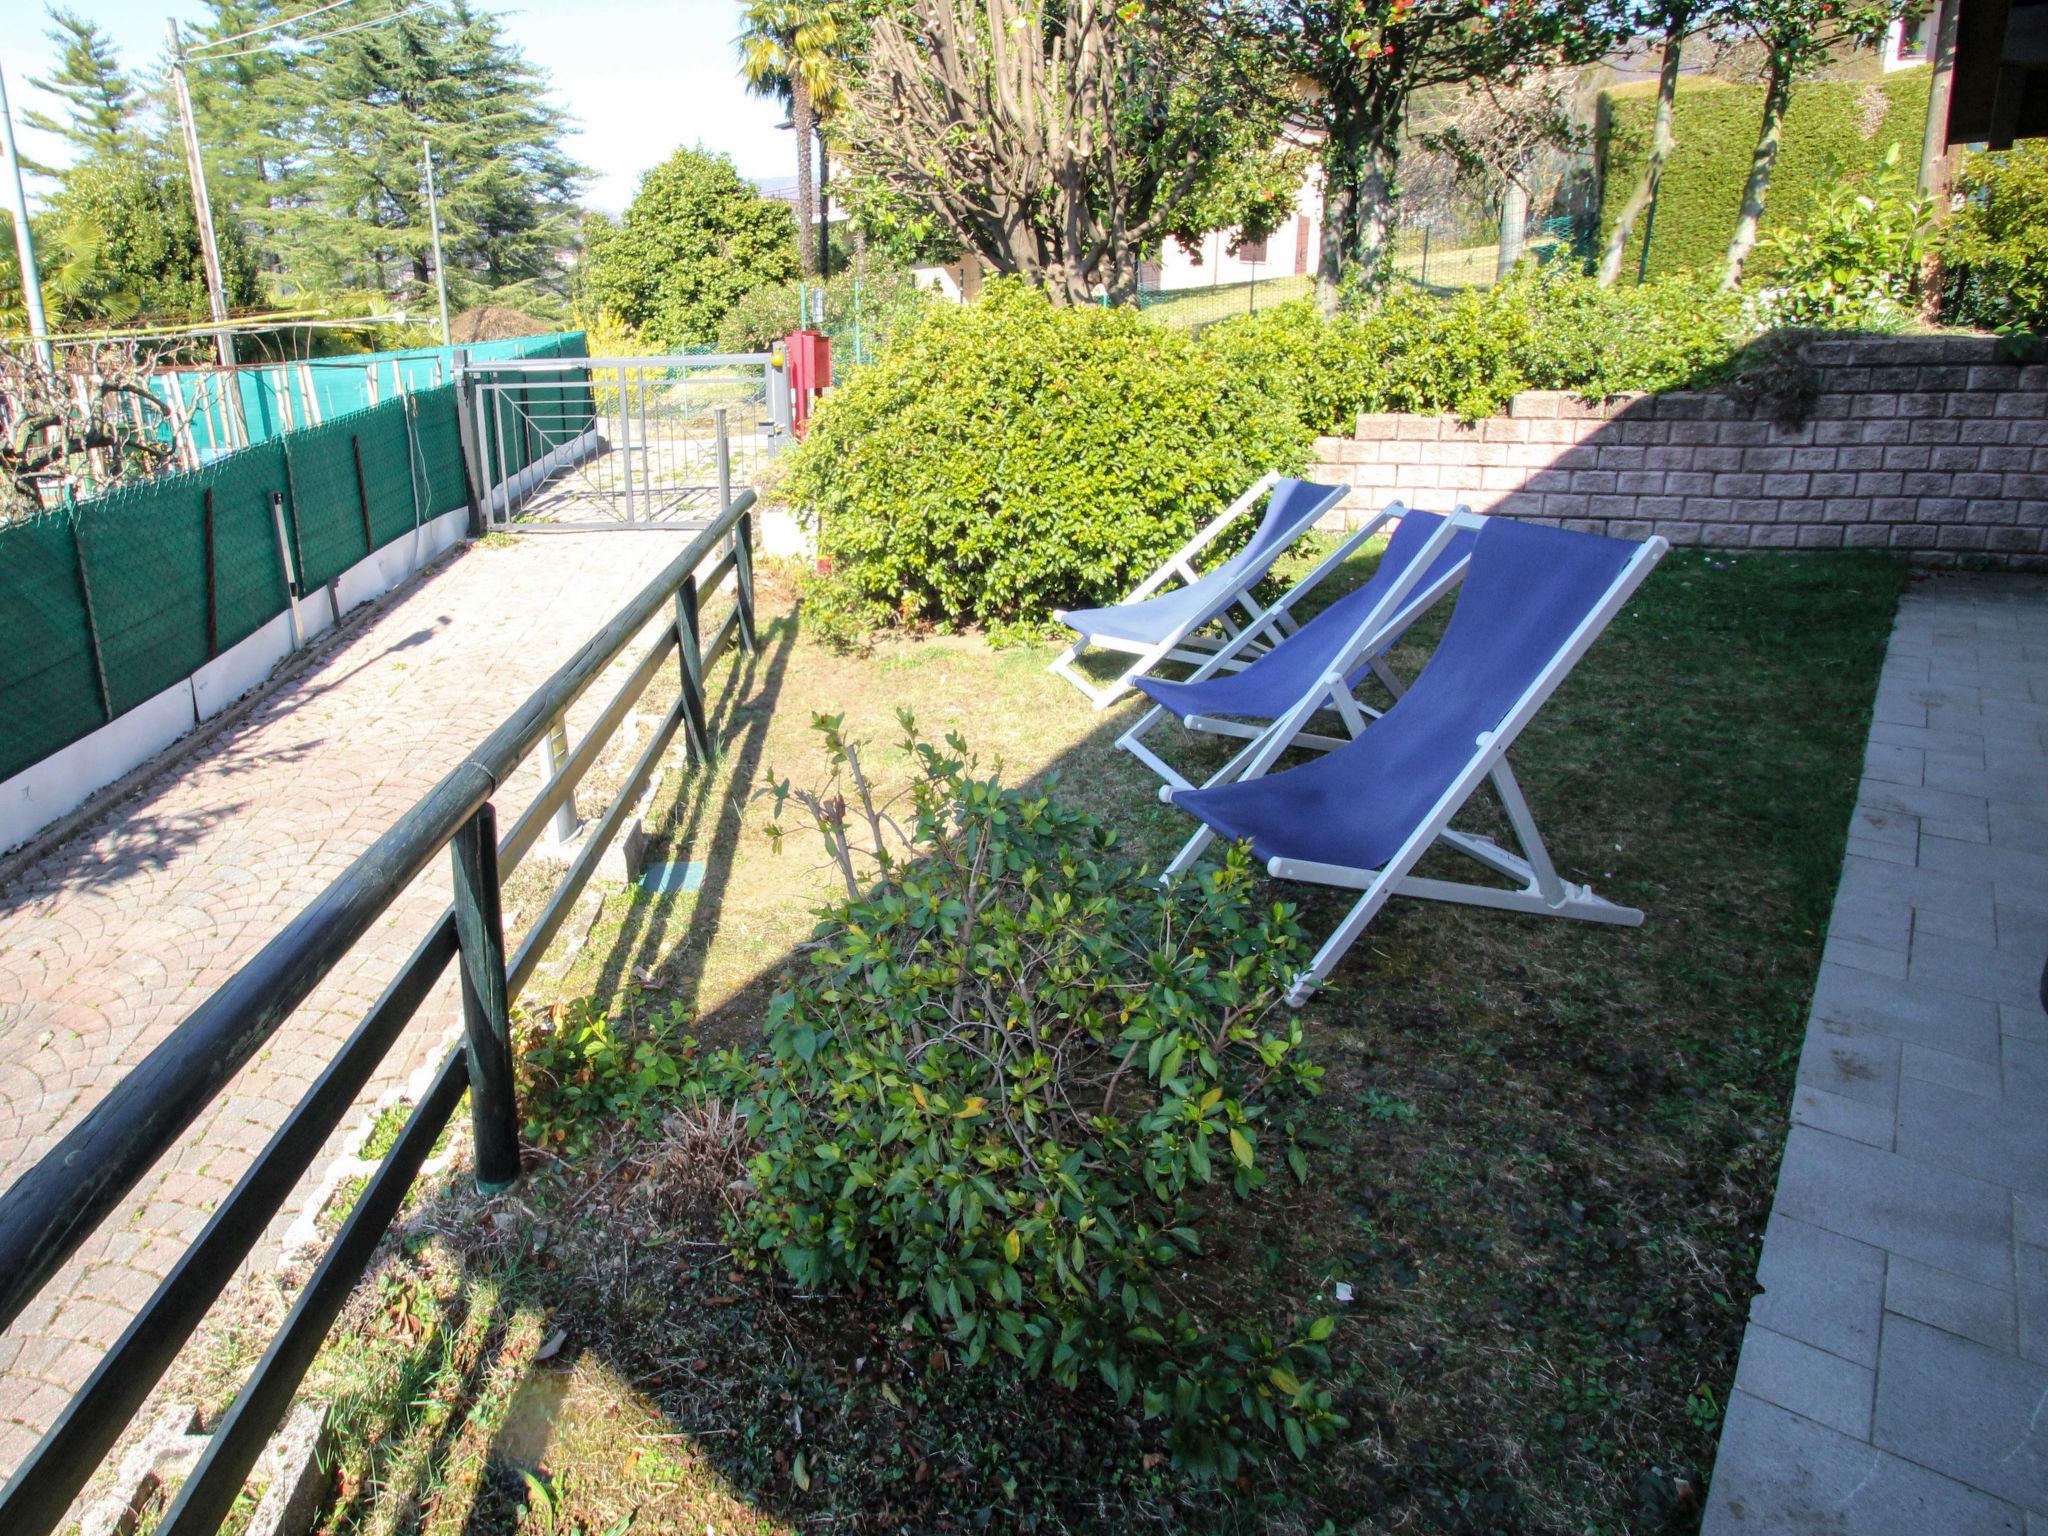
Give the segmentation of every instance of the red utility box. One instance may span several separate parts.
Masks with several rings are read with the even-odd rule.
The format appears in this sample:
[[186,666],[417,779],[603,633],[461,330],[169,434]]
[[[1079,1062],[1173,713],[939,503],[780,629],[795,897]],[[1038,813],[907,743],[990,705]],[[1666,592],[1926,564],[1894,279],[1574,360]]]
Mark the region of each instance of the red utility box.
[[800,437],[806,432],[809,418],[818,397],[831,383],[830,339],[818,330],[801,329],[786,335],[783,344],[789,372],[793,432]]

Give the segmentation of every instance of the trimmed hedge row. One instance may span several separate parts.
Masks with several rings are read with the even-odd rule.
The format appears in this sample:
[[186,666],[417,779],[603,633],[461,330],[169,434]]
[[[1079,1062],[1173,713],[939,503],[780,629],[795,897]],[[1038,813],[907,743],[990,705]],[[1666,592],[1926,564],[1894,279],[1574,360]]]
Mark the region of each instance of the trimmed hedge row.
[[[1718,269],[1737,216],[1762,114],[1764,88],[1703,79],[1681,80],[1674,106],[1675,147],[1660,186],[1648,271],[1657,276]],[[1802,220],[1828,185],[1844,174],[1874,170],[1894,143],[1906,164],[1917,157],[1922,140],[1930,74],[1914,68],[1872,80],[1803,82],[1794,89],[1766,206],[1763,230]],[[1600,103],[1598,132],[1603,173],[1602,240],[1630,194],[1646,153],[1655,107],[1654,82],[1604,92]],[[1643,224],[1639,220],[1623,270],[1632,275],[1640,258]],[[1760,249],[1753,263],[1760,274],[1769,257]]]
[[1220,323],[1194,337],[1150,323],[1133,310],[1059,309],[1017,281],[995,281],[974,305],[933,305],[877,359],[826,395],[807,440],[788,458],[782,494],[820,527],[820,550],[833,574],[807,591],[806,620],[818,634],[853,644],[890,622],[1035,631],[1055,608],[1111,602],[1264,470],[1300,467],[1318,433],[1346,430],[1360,410],[1489,416],[1523,388],[1580,389],[1592,395],[1699,384],[1724,370],[1739,343],[1741,300],[1682,278],[1602,290],[1585,276],[1554,268],[1444,298],[1402,285],[1362,309],[1326,319],[1304,300]]

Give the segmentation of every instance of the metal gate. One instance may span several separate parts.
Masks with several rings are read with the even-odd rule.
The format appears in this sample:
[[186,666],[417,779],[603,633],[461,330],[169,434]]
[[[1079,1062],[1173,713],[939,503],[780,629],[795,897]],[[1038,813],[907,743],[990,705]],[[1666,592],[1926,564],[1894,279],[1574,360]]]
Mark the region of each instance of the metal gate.
[[606,358],[538,359],[456,363],[467,459],[480,481],[473,489],[489,529],[519,532],[560,532],[657,527],[692,531],[712,521],[790,437],[789,378],[776,353]]

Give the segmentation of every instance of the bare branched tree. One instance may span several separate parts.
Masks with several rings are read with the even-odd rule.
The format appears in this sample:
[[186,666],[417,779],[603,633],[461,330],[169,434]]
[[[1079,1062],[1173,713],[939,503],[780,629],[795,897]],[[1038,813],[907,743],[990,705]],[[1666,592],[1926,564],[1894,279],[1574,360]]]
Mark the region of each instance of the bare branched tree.
[[1243,149],[1247,81],[1200,43],[1191,8],[1121,6],[1101,0],[910,0],[901,13],[880,20],[845,129],[848,150],[860,167],[930,214],[998,272],[1026,276],[1061,302],[1086,302],[1099,291],[1119,301],[1134,295],[1140,256],[1171,231],[1221,163]]
[[90,496],[175,465],[182,423],[148,386],[163,353],[134,342],[107,342],[60,351],[52,365],[21,345],[0,340],[0,524],[27,519],[70,498]]

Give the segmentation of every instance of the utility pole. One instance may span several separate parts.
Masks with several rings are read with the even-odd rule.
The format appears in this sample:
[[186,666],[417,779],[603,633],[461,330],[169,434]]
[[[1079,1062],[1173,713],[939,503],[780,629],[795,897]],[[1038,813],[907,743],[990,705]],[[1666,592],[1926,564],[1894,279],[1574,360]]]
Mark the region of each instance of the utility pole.
[[247,431],[242,415],[233,337],[227,326],[228,317],[221,264],[186,73],[186,59],[176,20],[167,18],[171,71],[196,218],[201,244],[219,361],[224,372],[232,435],[238,439],[237,447],[247,442]]
[[441,339],[444,346],[452,345],[447,291],[445,279],[434,170],[430,141],[423,141],[423,154],[439,314]]
[[34,350],[45,369],[53,369],[54,365],[32,240],[20,158],[14,132],[3,75],[0,75],[0,131],[4,131],[4,143],[11,174],[12,204],[15,243]]

